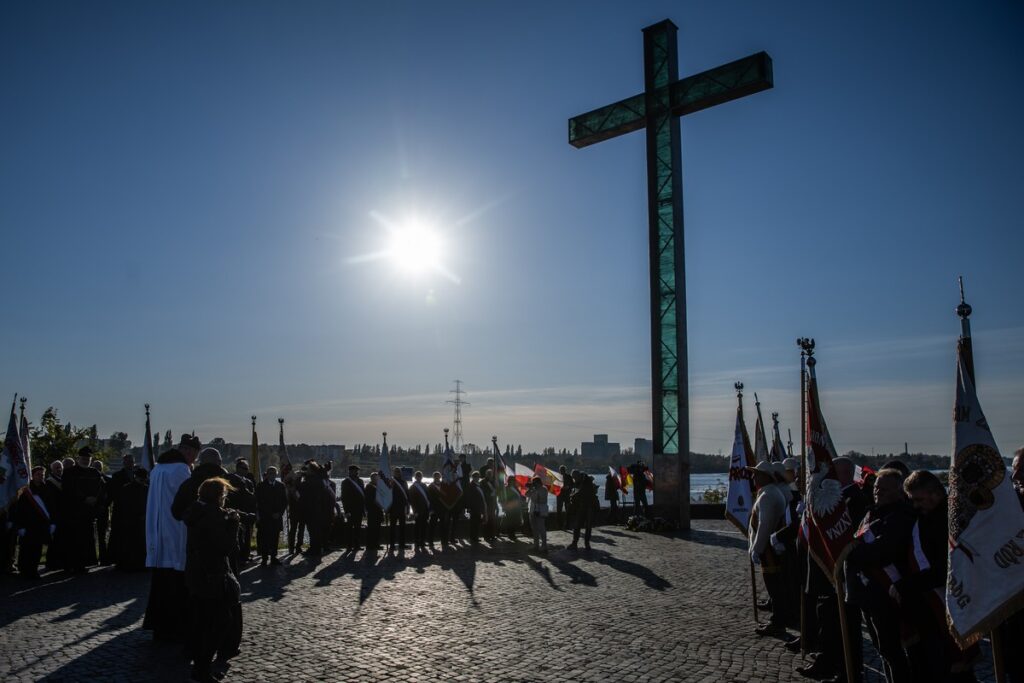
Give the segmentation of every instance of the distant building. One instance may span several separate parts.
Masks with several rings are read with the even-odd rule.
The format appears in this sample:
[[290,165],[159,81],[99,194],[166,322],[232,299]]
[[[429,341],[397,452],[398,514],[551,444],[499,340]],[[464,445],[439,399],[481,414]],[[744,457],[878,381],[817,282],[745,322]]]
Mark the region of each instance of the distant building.
[[649,461],[653,456],[653,440],[651,440],[640,438],[636,438],[634,442],[634,454],[637,459]]
[[608,442],[608,434],[594,434],[594,442],[581,442],[581,457],[584,462],[591,461],[595,461],[601,463],[606,463],[620,456],[620,444],[616,442]]

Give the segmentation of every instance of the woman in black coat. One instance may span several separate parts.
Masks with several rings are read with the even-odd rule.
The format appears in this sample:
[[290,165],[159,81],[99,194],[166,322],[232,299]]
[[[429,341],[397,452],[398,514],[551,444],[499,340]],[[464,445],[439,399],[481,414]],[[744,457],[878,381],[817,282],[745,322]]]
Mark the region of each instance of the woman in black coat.
[[192,678],[203,683],[214,683],[217,679],[212,676],[211,669],[214,655],[218,653],[221,659],[226,659],[236,654],[241,635],[240,604],[240,589],[238,581],[232,570],[230,560],[237,551],[239,526],[246,514],[223,507],[231,487],[224,478],[214,477],[203,482],[199,487],[199,499],[186,510],[184,520],[188,528],[186,555],[185,580],[188,588],[192,620],[191,630],[193,663]]

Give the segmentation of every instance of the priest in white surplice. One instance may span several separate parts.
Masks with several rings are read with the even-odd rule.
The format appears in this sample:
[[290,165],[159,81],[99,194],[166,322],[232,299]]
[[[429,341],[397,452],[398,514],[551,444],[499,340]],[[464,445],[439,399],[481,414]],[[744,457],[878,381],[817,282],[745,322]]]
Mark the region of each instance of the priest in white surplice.
[[184,575],[186,552],[186,526],[172,515],[171,506],[175,496],[182,483],[190,477],[192,465],[201,447],[198,437],[185,434],[177,448],[163,452],[151,472],[146,515],[146,566],[153,569],[150,593],[142,628],[153,631],[153,639],[183,642],[187,623],[187,591]]

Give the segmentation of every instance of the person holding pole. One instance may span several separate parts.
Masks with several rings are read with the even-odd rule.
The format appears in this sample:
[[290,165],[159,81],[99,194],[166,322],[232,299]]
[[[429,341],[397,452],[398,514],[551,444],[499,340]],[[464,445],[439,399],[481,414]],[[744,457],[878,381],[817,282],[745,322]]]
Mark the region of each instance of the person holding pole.
[[781,563],[770,541],[771,536],[784,525],[786,501],[781,491],[777,487],[772,465],[767,462],[759,462],[755,466],[746,468],[752,473],[754,486],[757,490],[757,497],[752,508],[748,533],[748,546],[751,562],[761,567],[763,579],[773,604],[776,606],[768,623],[755,629],[758,635],[786,636],[783,606],[786,602],[782,590]]

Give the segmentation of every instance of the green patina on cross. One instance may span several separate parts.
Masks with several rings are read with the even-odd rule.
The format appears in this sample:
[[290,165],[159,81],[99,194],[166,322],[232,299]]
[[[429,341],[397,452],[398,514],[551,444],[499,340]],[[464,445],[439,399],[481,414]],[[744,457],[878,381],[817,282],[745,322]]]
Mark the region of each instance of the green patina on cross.
[[689,430],[684,251],[679,117],[773,87],[772,62],[767,53],[761,52],[680,80],[678,76],[676,26],[668,19],[643,29],[645,92],[569,120],[569,143],[580,148],[646,127],[650,253],[653,432],[655,505],[670,515],[677,506],[681,526],[689,527]]

